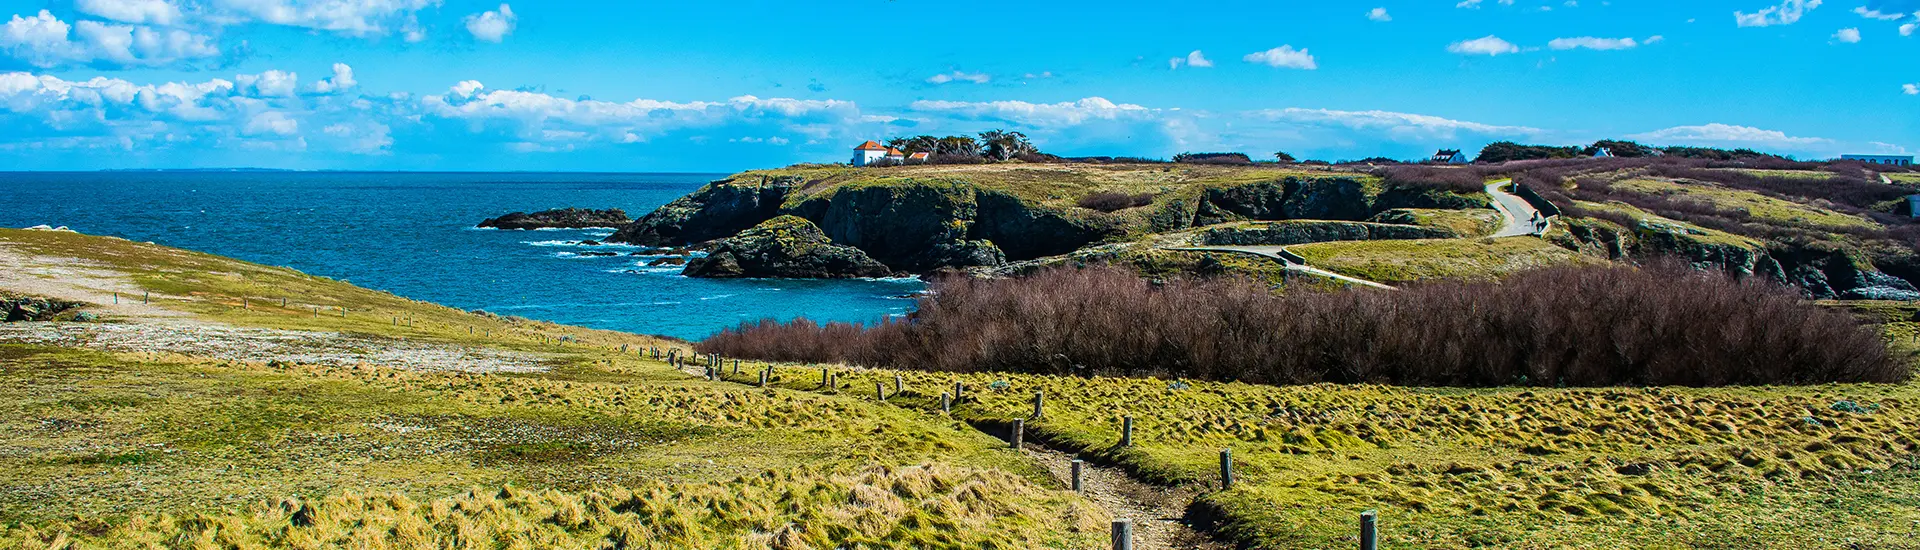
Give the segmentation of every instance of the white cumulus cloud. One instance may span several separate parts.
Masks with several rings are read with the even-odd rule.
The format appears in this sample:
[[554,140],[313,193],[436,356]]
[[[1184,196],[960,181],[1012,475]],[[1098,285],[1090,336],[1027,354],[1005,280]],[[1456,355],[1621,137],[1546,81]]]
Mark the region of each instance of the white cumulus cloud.
[[502,3],[497,10],[484,12],[467,16],[464,20],[466,28],[475,39],[488,42],[500,43],[514,30],[517,24],[517,17],[508,4]]
[[1383,7],[1377,7],[1370,10],[1367,15],[1369,20],[1379,22],[1388,22],[1393,20],[1387,9]]
[[316,81],[313,88],[315,93],[324,94],[336,93],[357,86],[357,82],[354,78],[352,67],[344,63],[333,63],[332,68],[333,76]]
[[1251,53],[1243,56],[1243,60],[1250,63],[1264,64],[1272,67],[1311,70],[1317,69],[1317,64],[1314,58],[1306,48],[1295,50],[1291,45],[1284,45],[1264,51]]
[[954,82],[968,82],[978,84],[984,84],[990,81],[991,77],[984,73],[968,73],[956,70],[949,73],[941,73],[928,78],[925,81],[932,84],[944,84]]
[[1674,127],[1628,136],[1635,139],[1658,142],[1688,144],[1746,144],[1777,145],[1810,145],[1832,143],[1825,138],[1791,136],[1781,131],[1718,123],[1711,123],[1703,125]]
[[178,6],[166,0],[76,0],[74,4],[75,9],[83,13],[123,23],[148,24],[163,26],[174,25],[181,17],[181,12]]
[[1494,35],[1490,35],[1482,38],[1461,41],[1450,44],[1447,48],[1449,52],[1465,55],[1484,55],[1493,56],[1516,53],[1520,51],[1519,47]]
[[164,29],[138,25],[125,25],[86,20],[71,24],[61,20],[45,9],[30,17],[15,15],[0,28],[0,51],[35,67],[48,68],[81,65],[103,66],[113,68],[136,66],[158,66],[217,57],[220,53],[210,37],[178,29]]
[[1903,93],[1907,95],[1920,95],[1920,84],[1910,83],[1902,85]]
[[275,70],[268,70],[258,74],[246,75],[237,75],[235,80],[239,84],[238,89],[242,94],[258,97],[291,97],[295,95],[298,85],[298,78],[297,73]]
[[1775,6],[1770,6],[1753,13],[1747,13],[1740,11],[1733,12],[1738,27],[1764,27],[1778,25],[1790,25],[1800,20],[1806,12],[1816,9],[1823,4],[1823,0],[1785,0],[1782,4]]
[[1213,62],[1205,57],[1201,50],[1194,50],[1184,57],[1174,57],[1169,60],[1170,69],[1177,69],[1184,65],[1202,68],[1213,67]]
[[[1579,48],[1598,50],[1623,50],[1638,47],[1641,43],[1632,38],[1612,38],[1576,37],[1574,38],[1557,38],[1549,42],[1549,47],[1555,50],[1567,50]],[[1649,44],[1655,40],[1649,39]]]
[[1861,41],[1861,34],[1858,28],[1842,28],[1833,35],[1833,40],[1842,43],[1857,43]]

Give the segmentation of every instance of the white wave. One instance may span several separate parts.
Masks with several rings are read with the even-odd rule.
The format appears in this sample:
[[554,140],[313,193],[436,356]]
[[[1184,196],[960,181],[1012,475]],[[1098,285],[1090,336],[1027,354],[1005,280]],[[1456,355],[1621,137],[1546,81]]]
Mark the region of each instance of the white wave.
[[728,298],[738,295],[736,294],[721,294],[723,295],[718,295],[698,298],[700,300],[704,301]]
[[589,245],[581,244],[581,241],[557,240],[550,240],[546,241],[523,241],[522,244],[541,247],[569,247],[589,249],[606,249],[637,250],[648,247],[622,243],[602,243],[598,245]]

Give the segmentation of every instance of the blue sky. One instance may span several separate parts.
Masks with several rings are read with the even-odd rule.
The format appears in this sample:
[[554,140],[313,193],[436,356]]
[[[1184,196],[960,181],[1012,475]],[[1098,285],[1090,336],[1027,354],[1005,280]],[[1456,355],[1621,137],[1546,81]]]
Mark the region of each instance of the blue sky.
[[844,160],[858,141],[898,135],[966,133],[1001,127],[1027,132],[1043,150],[1066,155],[1166,156],[1191,151],[1289,152],[1305,158],[1421,157],[1441,147],[1474,149],[1494,139],[1571,145],[1618,136],[1652,143],[1747,147],[1809,157],[1920,151],[1920,0],[1752,0],[1684,2],[1629,0],[1430,0],[1399,2],[1142,2],[966,4],[919,1],[757,2],[366,0],[0,0],[0,169],[264,167],[307,169],[713,171]]

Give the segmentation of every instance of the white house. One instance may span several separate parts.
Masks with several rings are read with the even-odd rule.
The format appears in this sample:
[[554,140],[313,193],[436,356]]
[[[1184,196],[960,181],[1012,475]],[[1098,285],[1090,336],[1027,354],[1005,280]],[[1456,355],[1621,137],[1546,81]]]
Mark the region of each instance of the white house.
[[1914,160],[1914,156],[1888,155],[1857,155],[1850,154],[1841,156],[1841,160],[1846,160],[1857,161],[1872,164],[1876,164],[1898,166],[1911,166]]
[[[908,160],[908,156],[898,149],[886,146],[874,141],[869,140],[856,147],[854,156],[850,163],[855,167],[866,166],[885,161],[895,164],[903,164]],[[925,153],[916,153],[914,159],[925,161]]]
[[866,166],[883,160],[888,157],[889,148],[874,141],[869,140],[857,146],[851,164],[855,166]]
[[1439,150],[1430,160],[1430,162],[1448,164],[1467,164],[1470,160],[1459,150]]

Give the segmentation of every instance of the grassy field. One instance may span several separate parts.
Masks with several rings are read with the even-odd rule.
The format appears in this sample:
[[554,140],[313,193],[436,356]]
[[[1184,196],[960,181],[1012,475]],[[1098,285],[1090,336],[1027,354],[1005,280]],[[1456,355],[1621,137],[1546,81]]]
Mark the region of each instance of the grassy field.
[[[185,547],[536,548],[1096,548],[1106,535],[1106,512],[1061,489],[1041,467],[964,424],[852,398],[700,381],[640,355],[638,349],[675,342],[490,317],[425,304],[289,271],[147,245],[64,233],[0,231],[0,253],[28,254],[100,285],[152,289],[155,312],[101,302],[99,326],[192,334],[209,323],[267,331],[321,331],[356,334],[358,344],[486,348],[538,358],[541,372],[491,374],[396,368],[380,364],[331,365],[243,360],[199,354],[193,346],[128,352],[0,342],[0,489],[0,548]],[[308,306],[348,307],[348,316],[313,315]],[[1,325],[10,336],[58,327]],[[287,296],[288,307],[252,305]],[[309,332],[266,332],[301,338]]]
[[[1826,209],[1768,196],[1753,192],[1708,185],[1692,184],[1685,185],[1651,179],[1635,179],[1612,183],[1615,188],[1648,194],[1665,195],[1675,199],[1698,201],[1726,210],[1745,211],[1751,217],[1768,222],[1836,228],[1861,228],[1868,229],[1879,227],[1871,221]],[[1771,175],[1804,174],[1803,172],[1785,172]]]
[[1042,164],[1006,163],[983,165],[920,165],[874,168],[855,168],[843,166],[803,166],[745,172],[735,177],[776,176],[797,176],[809,179],[808,192],[790,198],[789,203],[796,203],[816,193],[849,185],[869,185],[910,180],[933,181],[964,181],[983,189],[1002,191],[1049,207],[1066,208],[1092,192],[1113,191],[1131,194],[1146,193],[1161,195],[1196,186],[1220,186],[1276,180],[1288,177],[1313,178],[1339,177],[1373,181],[1378,179],[1358,173],[1321,171],[1289,167],[1267,166],[1251,167],[1183,164]]
[[[1912,431],[1920,390],[1910,385],[1689,389],[1667,388],[1439,390],[1359,386],[1275,387],[1150,379],[1087,379],[996,374],[966,375],[836,369],[840,388],[823,389],[818,368],[776,368],[778,385],[876,400],[875,382],[889,391],[888,403],[938,416],[938,394],[964,382],[966,399],[950,415],[995,430],[1020,417],[1034,436],[1160,482],[1203,487],[1202,508],[1217,512],[1224,536],[1260,548],[1321,548],[1351,546],[1359,511],[1380,510],[1384,547],[1667,548],[1840,547],[1909,548],[1920,513],[1920,435]],[[1231,491],[1218,491],[1218,451],[1232,449],[1237,483]],[[1134,446],[1118,446],[1123,418],[1135,419]],[[1045,393],[1044,417],[1032,418],[1033,393]],[[902,376],[905,392],[891,393],[895,375]]]
[[1293,246],[1288,249],[1305,258],[1311,265],[1346,275],[1388,284],[1402,283],[1439,278],[1470,280],[1492,280],[1511,273],[1552,265],[1602,262],[1597,259],[1564,249],[1537,238],[1507,238],[1503,239],[1448,239],[1332,242]]

